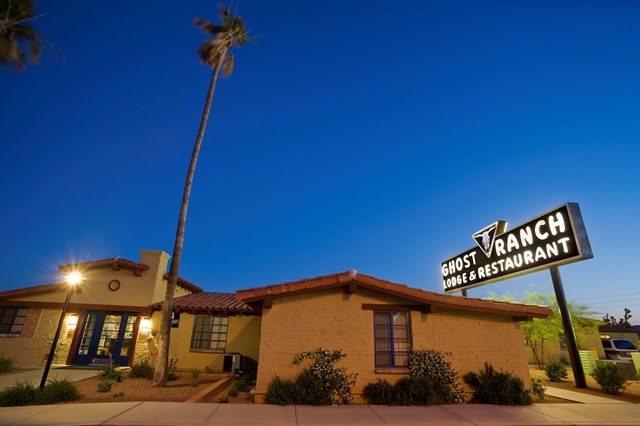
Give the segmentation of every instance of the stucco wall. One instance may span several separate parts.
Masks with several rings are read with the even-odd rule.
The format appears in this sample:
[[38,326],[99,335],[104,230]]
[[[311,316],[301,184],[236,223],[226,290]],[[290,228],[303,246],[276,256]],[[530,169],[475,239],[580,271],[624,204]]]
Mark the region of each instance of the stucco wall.
[[[239,353],[258,362],[260,335],[260,328],[261,318],[257,316],[234,315],[230,316],[227,337],[227,346],[225,351],[192,351],[190,347],[194,318],[193,314],[181,313],[179,327],[172,329],[169,353],[169,358],[178,358],[177,369],[189,370],[197,367],[202,372],[207,368],[216,372],[221,372],[223,368],[224,355],[228,353]],[[156,349],[159,344],[159,334],[149,339],[146,335],[141,337],[136,348],[136,357],[150,356],[151,352]],[[161,313],[156,311],[151,319],[152,324],[151,329],[159,329]]]
[[[257,401],[261,401],[269,383],[275,375],[282,377],[293,377],[300,373],[301,367],[293,366],[292,361],[297,353],[314,350],[320,347],[331,350],[340,349],[348,356],[338,365],[346,367],[349,373],[358,373],[357,383],[353,390],[357,401],[365,384],[384,378],[392,382],[404,376],[397,374],[376,374],[374,363],[373,310],[362,310],[362,304],[377,304],[384,303],[399,304],[408,302],[381,293],[358,289],[356,293],[349,295],[337,289],[273,299],[273,306],[263,312],[258,377],[256,387]],[[435,349],[445,353],[452,352],[447,358],[461,375],[469,371],[477,371],[484,367],[484,362],[489,362],[497,369],[513,372],[524,380],[527,385],[530,381],[525,350],[519,324],[512,322],[511,317],[441,309],[437,314],[424,314],[412,310],[411,317],[414,349]]]

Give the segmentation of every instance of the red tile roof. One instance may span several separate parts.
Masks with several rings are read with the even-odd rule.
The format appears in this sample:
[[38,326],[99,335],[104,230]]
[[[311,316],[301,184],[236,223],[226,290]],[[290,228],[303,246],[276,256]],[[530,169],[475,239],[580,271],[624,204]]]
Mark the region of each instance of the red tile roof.
[[4,291],[0,292],[0,300],[23,296],[28,295],[34,295],[47,293],[56,291],[68,288],[68,284],[63,282],[64,283],[58,283],[41,285],[17,289]]
[[[204,290],[200,287],[185,279],[181,277],[178,277],[178,280],[177,285],[185,289],[194,293],[202,293]],[[169,275],[167,271],[163,276],[163,280],[168,280]]]
[[[174,310],[181,311],[204,312],[226,312],[245,313],[249,314],[254,313],[253,309],[243,302],[237,299],[235,294],[229,293],[203,292],[174,298],[173,302],[174,306]],[[151,305],[151,309],[162,309],[162,301]]]
[[344,272],[297,281],[235,291],[237,298],[251,305],[256,302],[260,302],[266,299],[281,297],[326,289],[342,287],[349,287],[349,291],[356,291],[360,287],[376,290],[406,299],[406,300],[429,306],[433,312],[439,308],[445,308],[476,311],[504,315],[508,315],[520,318],[545,318],[551,315],[552,311],[549,307],[465,297],[433,292],[407,286],[358,273],[354,269]]
[[122,268],[133,270],[136,275],[141,276],[145,271],[149,269],[149,265],[144,264],[125,259],[118,257],[114,258],[110,258],[74,264],[63,265],[58,268],[58,272],[85,271],[91,269],[109,266],[115,270],[119,270]]

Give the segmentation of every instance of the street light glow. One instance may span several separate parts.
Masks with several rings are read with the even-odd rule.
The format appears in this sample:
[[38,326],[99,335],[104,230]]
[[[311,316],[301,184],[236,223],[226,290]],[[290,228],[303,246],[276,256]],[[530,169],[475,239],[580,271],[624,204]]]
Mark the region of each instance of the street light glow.
[[66,279],[68,283],[70,286],[74,286],[78,284],[82,280],[82,276],[80,273],[76,272],[72,272],[66,275]]

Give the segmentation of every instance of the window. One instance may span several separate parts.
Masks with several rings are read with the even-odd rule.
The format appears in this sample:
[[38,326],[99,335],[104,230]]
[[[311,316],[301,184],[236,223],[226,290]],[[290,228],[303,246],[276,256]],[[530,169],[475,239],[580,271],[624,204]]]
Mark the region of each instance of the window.
[[390,312],[376,311],[374,315],[375,364],[376,367],[407,367],[409,356],[411,349],[411,339],[410,316],[410,312]]
[[28,308],[20,308],[6,307],[1,310],[0,319],[0,333],[5,334],[20,334],[26,319]]
[[212,316],[196,315],[194,323],[191,344],[191,349],[202,349],[225,350],[226,346],[226,339],[228,327],[228,316]]

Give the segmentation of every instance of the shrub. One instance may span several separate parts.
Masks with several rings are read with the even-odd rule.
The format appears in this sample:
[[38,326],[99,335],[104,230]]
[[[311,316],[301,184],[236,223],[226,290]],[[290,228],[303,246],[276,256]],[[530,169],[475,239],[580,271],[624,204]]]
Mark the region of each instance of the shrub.
[[100,377],[104,380],[118,380],[119,377],[121,377],[122,373],[117,366],[110,364],[104,366],[99,373]]
[[275,376],[273,380],[268,385],[264,401],[267,404],[279,405],[283,406],[288,405],[295,404],[297,393],[297,387],[294,381],[290,379],[282,379],[277,376]]
[[122,391],[120,391],[115,393],[111,396],[116,397],[120,397],[124,396],[124,392]]
[[430,380],[422,384],[437,388],[440,394],[437,404],[445,404],[460,403],[465,401],[465,394],[459,382],[458,373],[452,368],[451,364],[444,359],[444,354],[434,349],[412,351],[409,360],[409,368],[411,376],[417,378],[425,377]]
[[627,387],[627,380],[625,376],[624,370],[612,362],[608,362],[596,367],[591,375],[602,388],[602,390],[606,393],[614,395],[620,395],[620,391]]
[[153,379],[154,372],[154,368],[149,361],[145,357],[139,362],[132,366],[129,373],[129,377],[134,378],[146,378],[150,380]]
[[560,382],[564,378],[568,378],[567,370],[565,364],[559,359],[547,363],[544,367],[545,373],[551,382]]
[[485,363],[485,369],[478,374],[471,372],[467,373],[463,378],[464,382],[473,388],[475,392],[471,399],[471,403],[503,405],[531,405],[533,402],[529,389],[525,389],[523,380],[511,373],[505,372],[497,372],[489,363]]
[[544,399],[546,392],[546,387],[542,379],[537,377],[531,377],[531,385],[532,391],[534,395],[541,399]]
[[[312,359],[315,361],[309,368],[309,372],[321,382],[326,392],[331,394],[331,401],[325,401],[330,404],[335,405],[342,405],[352,403],[351,387],[356,383],[357,374],[346,374],[346,367],[336,368],[334,365],[347,355],[340,350],[332,351],[319,348],[312,352],[306,352],[296,355],[293,362],[294,365],[300,365],[304,359]],[[324,395],[323,392],[319,397]]]
[[304,369],[295,379],[296,393],[295,404],[304,405],[322,406],[323,405],[332,405],[334,391],[329,387],[325,386],[321,380],[308,369]]
[[54,404],[62,402],[76,401],[82,398],[82,396],[74,383],[67,379],[59,380],[53,379],[48,382],[42,390],[37,395],[36,404]]
[[199,382],[199,377],[200,373],[199,369],[195,368],[190,370],[191,378],[191,380],[189,384],[190,386],[194,387],[198,386]]
[[38,390],[33,383],[24,381],[26,382],[16,382],[16,384],[1,391],[0,392],[0,406],[4,407],[13,406],[18,406],[31,405],[35,403],[37,398]]
[[3,357],[0,357],[0,373],[2,373],[10,371],[13,369],[14,363],[12,359]]
[[112,385],[112,381],[108,380],[104,380],[99,383],[98,384],[97,388],[97,392],[101,393],[105,393],[111,391]]
[[363,387],[362,397],[368,405],[396,405],[396,395],[394,386],[384,379],[378,379],[378,381],[374,383],[369,383]]
[[226,396],[222,396],[224,397],[220,397],[218,401],[220,403],[227,403],[229,402],[229,398]]

